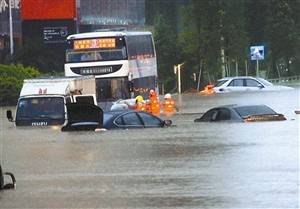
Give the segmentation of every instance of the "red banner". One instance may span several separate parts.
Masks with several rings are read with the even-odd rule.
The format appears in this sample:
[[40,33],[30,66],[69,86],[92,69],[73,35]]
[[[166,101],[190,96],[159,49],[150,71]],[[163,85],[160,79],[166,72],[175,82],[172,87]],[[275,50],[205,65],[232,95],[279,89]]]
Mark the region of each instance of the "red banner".
[[60,19],[72,19],[76,18],[76,0],[21,0],[21,14],[22,20],[39,20]]

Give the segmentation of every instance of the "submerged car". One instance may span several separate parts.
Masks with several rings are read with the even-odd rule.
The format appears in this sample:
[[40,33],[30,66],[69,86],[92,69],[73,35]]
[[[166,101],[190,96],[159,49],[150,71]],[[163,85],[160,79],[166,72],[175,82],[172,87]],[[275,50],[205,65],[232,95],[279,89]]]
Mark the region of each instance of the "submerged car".
[[223,105],[225,106],[221,106],[210,109],[199,118],[195,119],[194,122],[209,122],[228,121],[245,122],[268,121],[279,121],[286,120],[286,118],[281,114],[277,113],[272,109],[269,107],[265,105]]
[[274,85],[268,81],[262,78],[247,76],[242,76],[240,77],[226,77],[219,80],[213,89],[215,93],[235,92],[246,91],[259,91],[261,90],[266,91],[285,90],[289,90],[294,88],[278,85]]
[[108,129],[120,129],[141,128],[147,128],[162,127],[169,126],[173,123],[172,122],[171,120],[163,120],[160,118],[149,113],[141,111],[129,110],[124,110],[120,111],[114,111],[104,112],[103,124],[103,128]]

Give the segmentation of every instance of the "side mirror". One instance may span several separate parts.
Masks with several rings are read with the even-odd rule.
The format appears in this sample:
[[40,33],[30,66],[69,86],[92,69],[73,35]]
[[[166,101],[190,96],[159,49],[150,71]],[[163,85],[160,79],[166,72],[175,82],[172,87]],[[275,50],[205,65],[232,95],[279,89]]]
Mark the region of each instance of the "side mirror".
[[14,119],[12,115],[12,111],[11,110],[7,110],[6,115],[7,115],[7,119],[11,122],[14,122]]
[[[16,187],[16,180],[13,174],[9,172],[4,172],[3,174],[2,169],[0,164],[0,190],[13,189],[17,188]],[[4,175],[10,176],[12,181],[12,183],[5,184],[4,181]]]
[[171,126],[172,125],[172,121],[170,120],[164,120],[164,125],[167,126]]

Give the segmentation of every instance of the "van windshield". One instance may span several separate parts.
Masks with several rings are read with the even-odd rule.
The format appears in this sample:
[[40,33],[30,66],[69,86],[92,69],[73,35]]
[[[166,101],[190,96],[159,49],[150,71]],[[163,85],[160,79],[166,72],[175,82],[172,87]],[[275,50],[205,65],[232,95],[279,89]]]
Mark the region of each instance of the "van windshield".
[[64,123],[65,119],[65,112],[64,97],[33,97],[31,98],[21,98],[18,103],[17,109],[16,120],[16,125],[60,125]]

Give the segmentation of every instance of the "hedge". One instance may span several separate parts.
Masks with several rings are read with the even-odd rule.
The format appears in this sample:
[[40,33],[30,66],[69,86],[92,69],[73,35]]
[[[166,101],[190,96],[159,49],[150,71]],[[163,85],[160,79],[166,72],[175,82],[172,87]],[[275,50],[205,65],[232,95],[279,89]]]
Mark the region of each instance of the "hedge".
[[34,68],[30,67],[23,67],[25,66],[19,64],[15,65],[14,64],[8,65],[0,64],[0,105],[12,105],[16,104],[20,91],[22,87],[23,80],[40,76],[40,74],[38,70]]

